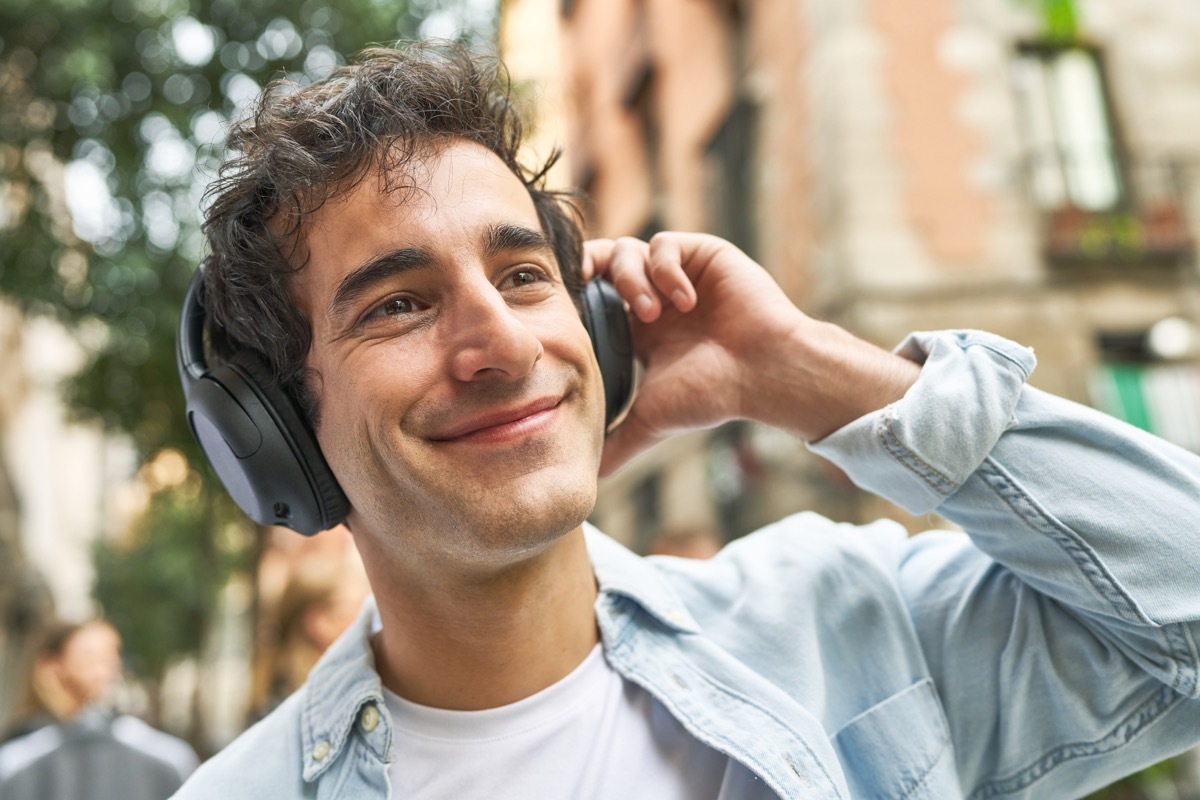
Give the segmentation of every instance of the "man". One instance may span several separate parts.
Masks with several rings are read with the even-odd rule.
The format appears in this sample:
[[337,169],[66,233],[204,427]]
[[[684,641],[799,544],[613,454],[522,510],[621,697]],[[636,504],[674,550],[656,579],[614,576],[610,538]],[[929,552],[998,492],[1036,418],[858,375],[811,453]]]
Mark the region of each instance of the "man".
[[[1200,739],[1197,636],[1200,631],[1200,459],[1086,409],[1023,387],[1035,360],[1027,350],[982,332],[915,334],[893,355],[799,312],[761,268],[724,241],[694,233],[590,244],[584,258],[571,217],[516,160],[519,125],[488,64],[456,50],[416,49],[374,52],[315,87],[275,87],[231,139],[238,153],[215,186],[207,226],[213,251],[204,273],[212,345],[223,360],[253,349],[300,409],[349,504],[347,517],[376,599],[316,666],[306,686],[197,773],[180,798],[392,797],[903,798],[1076,797]],[[710,561],[641,560],[583,523],[596,498],[596,479],[666,436],[740,417],[792,431],[862,484],[918,514],[936,510],[971,533],[907,536],[890,522],[855,528],[800,514],[730,545]],[[598,367],[574,303],[581,277],[606,273],[632,308],[634,344],[647,372],[629,417],[606,437]]]
[[80,624],[60,623],[46,634],[36,659],[30,683],[44,723],[0,747],[0,797],[11,800],[163,800],[177,790],[198,764],[191,746],[128,715],[114,716],[107,704],[121,676],[121,641],[118,632],[105,620],[91,620]]

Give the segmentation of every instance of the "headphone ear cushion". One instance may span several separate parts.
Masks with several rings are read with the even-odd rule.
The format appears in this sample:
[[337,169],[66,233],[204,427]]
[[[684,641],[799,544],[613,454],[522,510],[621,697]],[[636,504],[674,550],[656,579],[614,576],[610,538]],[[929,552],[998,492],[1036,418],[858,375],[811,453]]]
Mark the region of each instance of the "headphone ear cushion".
[[597,277],[586,284],[582,296],[582,319],[591,340],[600,370],[605,393],[606,429],[610,430],[621,420],[631,404],[634,396],[635,363],[630,325],[624,303],[616,289],[606,280]]
[[283,525],[308,536],[342,523],[349,511],[349,503],[322,454],[312,430],[290,397],[281,390],[262,357],[253,351],[243,349],[227,361],[209,367],[204,351],[205,310],[203,272],[195,271],[184,296],[176,342],[176,361],[185,398],[187,422],[212,468],[234,501],[252,520],[263,525]]
[[[253,351],[241,350],[227,364],[238,371],[258,395],[264,410],[272,419],[274,426],[303,471],[318,505],[311,515],[321,520],[322,530],[341,524],[349,510],[349,503],[321,451],[311,427],[303,417],[293,400],[281,389],[263,360]],[[298,516],[298,510],[293,509],[293,516]]]

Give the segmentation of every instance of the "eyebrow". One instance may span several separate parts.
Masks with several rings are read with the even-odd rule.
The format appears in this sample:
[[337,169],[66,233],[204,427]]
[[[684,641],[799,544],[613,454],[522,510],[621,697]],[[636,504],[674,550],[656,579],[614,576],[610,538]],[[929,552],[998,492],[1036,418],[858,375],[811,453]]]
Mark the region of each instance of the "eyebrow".
[[541,251],[554,253],[553,245],[543,232],[516,224],[500,224],[490,226],[485,235],[484,256],[490,258],[505,252],[520,251]]
[[342,315],[373,287],[397,275],[420,269],[428,269],[434,265],[435,259],[430,252],[422,248],[402,248],[376,257],[351,272],[342,279],[327,309],[327,316],[334,320]]

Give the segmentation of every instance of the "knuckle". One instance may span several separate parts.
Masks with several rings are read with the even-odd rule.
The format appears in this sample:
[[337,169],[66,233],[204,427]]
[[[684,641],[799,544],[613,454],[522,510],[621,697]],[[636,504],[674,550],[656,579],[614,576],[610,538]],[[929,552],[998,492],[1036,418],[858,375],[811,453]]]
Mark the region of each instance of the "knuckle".
[[628,272],[619,272],[612,275],[612,282],[622,294],[631,294],[641,288],[641,282],[636,274],[632,274]]
[[680,238],[678,233],[670,231],[659,231],[652,236],[649,241],[651,247],[656,248],[660,248],[664,246],[677,246]]
[[632,249],[636,250],[646,245],[641,240],[631,236],[622,236],[616,240],[616,246],[621,249],[626,250]]

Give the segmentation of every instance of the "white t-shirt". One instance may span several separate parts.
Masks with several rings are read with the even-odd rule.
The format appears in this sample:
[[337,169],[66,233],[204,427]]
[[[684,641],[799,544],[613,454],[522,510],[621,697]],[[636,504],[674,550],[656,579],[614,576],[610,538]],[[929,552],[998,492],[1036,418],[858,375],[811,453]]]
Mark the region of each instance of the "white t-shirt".
[[644,797],[659,800],[720,800],[730,782],[750,775],[743,769],[730,769],[731,760],[695,739],[650,695],[612,670],[599,644],[570,675],[534,695],[507,706],[480,711],[450,711],[413,704],[385,690],[386,703],[394,724],[393,760],[389,768],[392,800],[557,800],[631,800]]

